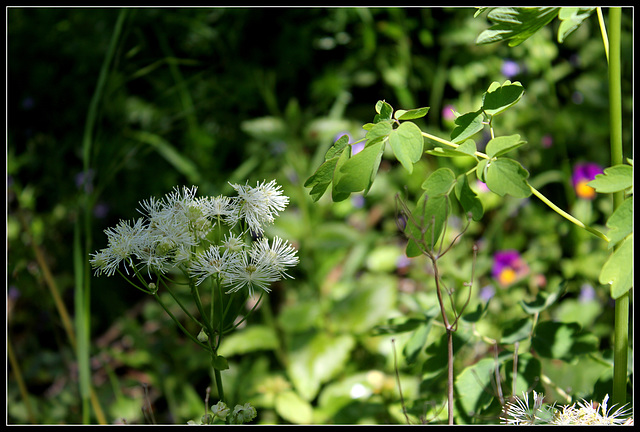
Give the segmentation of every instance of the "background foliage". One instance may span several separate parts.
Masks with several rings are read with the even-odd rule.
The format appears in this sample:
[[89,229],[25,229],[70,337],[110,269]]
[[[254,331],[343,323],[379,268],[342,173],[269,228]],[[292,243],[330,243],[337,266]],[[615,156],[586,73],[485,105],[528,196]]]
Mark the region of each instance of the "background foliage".
[[[425,178],[438,167],[465,168],[457,159],[424,157],[409,177],[399,164],[385,158],[370,193],[333,204],[327,196],[315,204],[302,184],[315,170],[338,134],[348,132],[354,141],[364,135],[361,125],[371,120],[375,103],[382,98],[397,108],[431,107],[419,126],[445,138],[454,129],[449,110],[474,111],[491,81],[519,80],[527,91],[516,107],[503,114],[494,127],[504,135],[519,134],[529,143],[516,151],[531,174],[530,182],[556,203],[587,222],[602,225],[612,210],[609,196],[589,201],[577,199],[571,185],[571,169],[579,160],[608,164],[608,98],[606,61],[596,17],[589,18],[560,45],[556,39],[558,23],[553,22],[516,48],[503,44],[475,45],[475,39],[491,24],[468,8],[129,9],[99,108],[90,171],[82,172],[82,138],[89,105],[119,9],[8,8],[7,265],[8,333],[29,397],[21,397],[15,370],[8,368],[8,423],[79,423],[81,419],[76,361],[46,283],[44,270],[34,259],[32,242],[40,247],[68,309],[73,311],[74,283],[71,245],[81,196],[87,188],[94,199],[93,250],[104,247],[103,229],[134,216],[138,200],[163,195],[177,185],[199,185],[199,194],[231,193],[228,183],[276,179],[292,202],[272,231],[295,243],[301,259],[293,280],[281,281],[246,327],[228,339],[220,350],[232,365],[223,375],[232,401],[255,404],[259,423],[405,423],[394,368],[397,359],[402,393],[413,422],[444,420],[446,349],[434,308],[436,304],[428,263],[419,257],[408,260],[397,228],[394,193],[407,185],[407,194],[416,194]],[[598,284],[598,274],[608,252],[598,239],[574,227],[533,199],[504,199],[481,193],[485,214],[439,264],[449,286],[459,286],[470,278],[472,244],[480,245],[470,310],[477,311],[455,336],[459,422],[497,423],[500,412],[497,383],[488,378],[498,362],[505,396],[511,395],[511,351],[520,340],[518,391],[535,389],[564,404],[567,397],[600,399],[610,391],[612,319],[608,288]],[[92,383],[109,422],[183,424],[204,414],[204,391],[210,383],[208,360],[171,325],[157,303],[116,278],[93,278],[91,296]],[[632,16],[623,9],[623,100],[625,156],[631,157],[632,57]],[[505,248],[518,250],[530,269],[525,279],[505,289],[491,277],[492,254]],[[519,304],[560,287],[564,288],[554,303],[528,312]],[[549,322],[530,339],[526,325],[535,313]],[[544,334],[556,335],[561,324],[565,338],[548,347]],[[459,214],[449,219],[451,239],[463,224]],[[412,325],[411,316],[429,325]],[[499,349],[487,341],[503,339]]]

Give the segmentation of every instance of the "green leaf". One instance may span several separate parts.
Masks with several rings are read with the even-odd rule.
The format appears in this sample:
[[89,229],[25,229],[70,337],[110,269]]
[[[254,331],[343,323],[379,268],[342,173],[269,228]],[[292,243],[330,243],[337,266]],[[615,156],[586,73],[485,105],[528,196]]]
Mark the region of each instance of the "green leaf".
[[524,141],[520,140],[520,135],[516,134],[514,135],[497,137],[492,139],[487,143],[486,150],[486,155],[492,158],[500,156],[521,146],[527,143]]
[[508,79],[501,85],[497,82],[493,82],[483,96],[483,111],[490,116],[494,116],[504,111],[518,102],[524,94],[524,89],[519,82],[511,83]]
[[227,356],[241,355],[260,350],[272,350],[278,348],[278,340],[272,328],[268,326],[258,325],[254,325],[235,332],[224,338],[221,344],[220,351]]
[[491,403],[493,399],[493,395],[486,389],[491,389],[496,365],[494,358],[484,358],[474,364],[463,369],[457,376],[455,382],[456,397],[465,416],[474,417],[480,412],[486,409]]
[[478,221],[482,218],[484,211],[482,203],[477,195],[470,187],[466,174],[461,174],[457,179],[455,190],[456,196],[460,204],[466,213],[471,213],[471,216],[474,221]]
[[407,225],[405,229],[405,234],[409,240],[407,246],[406,251],[407,257],[415,257],[422,254],[425,247],[428,251],[432,251],[438,241],[448,214],[449,204],[449,198],[446,196],[440,196],[429,198],[425,192],[418,201],[415,209],[412,214],[412,220],[407,221]]
[[296,424],[311,424],[313,421],[313,409],[310,403],[302,398],[295,392],[287,389],[286,391],[276,394],[274,407],[279,416],[291,423]]
[[501,196],[508,194],[518,198],[525,198],[531,195],[531,189],[527,181],[529,174],[517,161],[506,158],[502,158],[492,161],[487,167],[485,176],[487,187],[493,192]]
[[349,135],[343,135],[338,139],[334,143],[325,154],[325,160],[331,159],[335,157],[339,157],[341,153],[349,143]]
[[633,286],[633,235],[629,235],[607,260],[604,265],[599,276],[599,282],[603,284],[611,284],[611,298],[616,299],[623,295]]
[[387,120],[391,120],[392,116],[393,110],[392,106],[384,101],[378,101],[375,106],[375,109],[378,114],[374,118],[374,123],[376,123]]
[[533,327],[532,322],[530,318],[524,318],[514,322],[508,323],[505,327],[502,337],[500,340],[500,344],[510,344],[527,339],[529,336]]
[[464,114],[456,118],[455,121],[456,126],[451,134],[451,141],[457,144],[464,141],[483,129],[484,114],[482,110],[477,111]]
[[312,176],[310,176],[304,184],[304,187],[309,187],[313,189],[309,192],[314,202],[317,202],[324,194],[329,185],[332,183],[338,162],[344,155],[345,162],[350,154],[350,148],[348,145],[349,139],[348,135],[343,135],[331,146],[325,155],[325,161],[316,171]]
[[611,248],[621,240],[631,233],[633,232],[633,197],[629,197],[623,201],[623,202],[614,212],[609,218],[606,223],[606,225],[609,229],[607,235],[609,239],[608,247]]
[[590,181],[587,185],[592,187],[599,193],[612,193],[625,190],[633,186],[633,167],[629,165],[621,165],[623,164],[605,168],[603,174],[597,174],[594,180]]
[[305,182],[304,187],[311,187],[310,195],[315,203],[324,195],[324,194],[329,185],[332,183],[334,173],[339,157],[335,157],[324,162],[309,179]]
[[476,173],[478,180],[482,181],[482,182],[486,183],[486,175],[487,167],[490,161],[489,159],[481,159],[478,163],[476,167]]
[[334,325],[334,329],[351,334],[360,334],[367,333],[389,315],[396,298],[396,281],[390,276],[369,274],[363,277],[352,291],[333,305],[331,309],[330,318]]
[[351,335],[345,334],[339,335],[322,332],[310,337],[306,334],[299,337],[293,348],[289,353],[289,361],[287,367],[288,374],[297,392],[304,400],[309,401],[314,399],[323,383],[327,382],[346,367],[351,351],[355,345],[355,340]]
[[335,166],[333,174],[332,187],[332,200],[337,203],[346,199],[350,196],[350,191],[346,192],[338,189],[338,184],[343,175],[341,170],[344,165],[350,160],[350,153],[351,155],[350,147],[346,147],[350,150],[346,151],[343,151],[340,156],[337,160]]
[[561,9],[557,7],[541,7],[537,8],[529,7],[518,7],[514,8],[506,7],[498,7],[492,8],[488,14],[488,19],[494,23],[489,29],[483,31],[476,40],[476,44],[485,44],[499,42],[508,40],[511,47],[519,45],[543,27],[552,21]]
[[229,367],[228,362],[226,358],[220,355],[218,355],[213,358],[211,363],[213,368],[220,371],[229,369]]
[[542,357],[572,361],[576,356],[596,351],[599,345],[599,339],[594,335],[581,329],[580,325],[576,323],[568,323],[544,321],[539,323],[536,327],[534,335],[532,339],[532,347]]
[[420,108],[408,110],[397,110],[394,114],[394,118],[398,120],[409,120],[421,118],[425,116],[429,112],[429,107]]
[[378,139],[383,138],[390,134],[393,130],[392,125],[389,121],[382,121],[375,124],[367,133],[365,137],[368,141],[373,142]]
[[595,9],[594,7],[587,8],[569,7],[562,7],[559,12],[558,17],[561,21],[558,31],[557,39],[559,43],[563,43],[564,39],[579,27],[583,21],[589,17]]
[[542,292],[544,291],[539,292],[534,300],[530,302],[525,302],[521,299],[519,303],[523,310],[528,314],[532,315],[536,313],[539,313],[548,308],[552,304],[561,296],[564,291],[566,287],[566,282],[562,282],[554,291]]
[[421,157],[423,152],[424,140],[420,128],[412,122],[402,122],[398,128],[389,133],[389,142],[395,155],[398,160],[409,173],[412,173],[414,163],[418,161]]
[[363,191],[366,194],[370,188],[377,172],[381,159],[384,146],[384,142],[379,142],[368,146],[347,161],[339,168],[340,176],[337,180],[334,178],[334,190],[341,194]]
[[408,364],[412,364],[423,349],[425,345],[432,326],[432,319],[425,322],[419,327],[414,332],[405,345],[403,349],[403,354],[407,363]]
[[448,195],[452,188],[456,182],[456,178],[454,172],[448,168],[439,168],[430,175],[423,183],[421,187],[425,191],[426,195],[432,198],[437,196]]

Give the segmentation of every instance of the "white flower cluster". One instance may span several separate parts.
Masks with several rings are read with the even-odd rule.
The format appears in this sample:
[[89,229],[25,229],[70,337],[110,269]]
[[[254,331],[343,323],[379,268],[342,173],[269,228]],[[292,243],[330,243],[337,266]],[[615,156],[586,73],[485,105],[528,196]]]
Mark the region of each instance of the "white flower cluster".
[[528,394],[523,392],[523,400],[517,397],[506,405],[506,416],[501,418],[503,424],[514,425],[531,425],[540,424],[563,425],[633,425],[633,417],[627,418],[628,408],[619,408],[614,411],[608,407],[608,394],[604,398],[602,404],[584,401],[570,405],[557,408],[553,405],[544,405],[544,395],[533,391],[533,406],[529,406]]
[[[132,221],[120,221],[116,227],[105,230],[108,240],[108,247],[92,254],[90,261],[96,275],[105,274],[110,277],[123,265],[128,275],[130,268],[137,272],[146,267],[149,277],[152,272],[163,274],[172,269],[177,268],[196,280],[198,285],[211,276],[218,277],[220,282],[229,288],[228,292],[234,292],[246,287],[251,295],[255,287],[269,292],[270,284],[288,276],[287,269],[298,264],[297,251],[287,242],[275,236],[271,241],[264,236],[264,227],[273,223],[279,211],[283,211],[289,201],[275,181],[259,183],[255,186],[231,184],[238,196],[196,197],[197,187],[175,189],[160,200],[153,198],[140,202],[142,217]],[[211,239],[215,227],[225,234],[219,243]]]

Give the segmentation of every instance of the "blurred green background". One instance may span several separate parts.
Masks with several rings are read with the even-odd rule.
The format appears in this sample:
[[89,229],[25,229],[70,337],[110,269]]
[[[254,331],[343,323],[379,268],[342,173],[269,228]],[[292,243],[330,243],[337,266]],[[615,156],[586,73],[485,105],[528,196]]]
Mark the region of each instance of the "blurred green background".
[[[391,159],[384,161],[370,194],[335,204],[327,197],[313,204],[302,184],[313,173],[338,134],[349,133],[355,140],[363,136],[361,125],[372,120],[376,101],[384,99],[396,108],[432,107],[419,126],[446,139],[452,130],[451,107],[461,114],[479,108],[481,95],[493,81],[521,81],[526,96],[494,124],[498,135],[520,134],[529,144],[517,151],[517,159],[531,172],[531,183],[558,205],[588,223],[603,225],[611,210],[610,196],[587,201],[577,199],[570,183],[572,165],[583,160],[609,165],[607,64],[596,16],[591,16],[562,45],[556,42],[556,20],[517,48],[501,44],[475,46],[475,38],[491,24],[471,8],[140,8],[7,8],[7,135],[8,341],[18,361],[28,397],[21,394],[15,368],[8,369],[8,423],[79,423],[82,418],[76,359],[49,291],[46,270],[50,271],[68,311],[74,312],[73,231],[88,195],[91,205],[91,251],[107,246],[103,229],[137,216],[137,202],[152,196],[161,197],[176,185],[197,185],[200,196],[233,192],[228,184],[276,179],[292,202],[269,232],[290,240],[299,251],[300,265],[291,273],[296,279],[279,282],[258,314],[221,349],[232,365],[223,375],[231,401],[256,405],[259,423],[404,423],[392,360],[396,349],[404,399],[415,418],[441,422],[446,395],[442,370],[424,371],[425,360],[437,358],[442,329],[434,325],[427,346],[412,363],[401,355],[411,332],[390,336],[373,330],[391,318],[429,313],[436,302],[426,260],[404,260],[404,241],[396,227],[394,194],[405,189],[414,193],[428,174],[443,165],[462,173],[464,161],[424,157],[410,177]],[[576,397],[603,397],[608,390],[607,352],[611,344],[613,319],[608,290],[596,280],[608,251],[601,241],[573,227],[535,199],[519,200],[484,194],[485,218],[474,224],[440,266],[450,286],[458,286],[470,277],[472,243],[480,244],[471,311],[493,294],[486,317],[461,331],[458,371],[482,358],[493,358],[493,347],[477,334],[496,339],[510,322],[525,316],[516,303],[567,280],[565,296],[545,313],[566,322],[577,322],[598,337],[598,356],[540,360],[548,382],[534,384],[554,401],[566,392]],[[91,362],[93,386],[108,423],[185,423],[204,414],[204,397],[210,381],[208,358],[181,335],[154,301],[115,277],[91,278]],[[624,8],[622,26],[623,101],[625,157],[632,157],[632,10]],[[527,278],[511,288],[499,288],[491,278],[492,253],[506,249],[518,249],[531,269]],[[94,116],[90,107],[118,17],[123,23]],[[460,418],[466,422],[498,423],[499,408],[495,401],[483,407],[484,418]],[[88,171],[83,164],[88,118],[96,119],[88,133],[92,143]],[[451,237],[464,225],[458,214],[450,217]],[[35,260],[33,244],[43,253],[46,268]],[[141,407],[153,403],[153,418]]]

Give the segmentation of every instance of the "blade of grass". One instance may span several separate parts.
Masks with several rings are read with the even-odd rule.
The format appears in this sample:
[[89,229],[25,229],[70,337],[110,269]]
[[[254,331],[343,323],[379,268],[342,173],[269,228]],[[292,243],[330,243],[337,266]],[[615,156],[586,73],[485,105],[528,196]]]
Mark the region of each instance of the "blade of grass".
[[[91,389],[91,374],[89,361],[90,349],[90,270],[88,258],[91,247],[91,198],[90,193],[85,187],[85,192],[80,198],[80,214],[83,233],[78,223],[74,231],[74,241],[73,248],[75,288],[74,297],[75,303],[77,343],[75,347],[79,370],[79,383],[82,402],[82,417],[84,425],[90,422],[89,404],[92,403],[97,418],[100,423],[105,423],[103,414],[97,399]],[[91,153],[98,114],[98,109],[102,100],[110,68],[114,58],[128,9],[121,9],[119,13],[103,63],[101,67],[95,91],[91,99],[84,128],[82,145],[83,167],[85,173],[89,172],[91,164]]]

